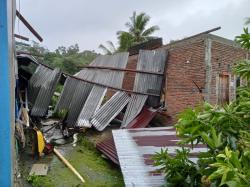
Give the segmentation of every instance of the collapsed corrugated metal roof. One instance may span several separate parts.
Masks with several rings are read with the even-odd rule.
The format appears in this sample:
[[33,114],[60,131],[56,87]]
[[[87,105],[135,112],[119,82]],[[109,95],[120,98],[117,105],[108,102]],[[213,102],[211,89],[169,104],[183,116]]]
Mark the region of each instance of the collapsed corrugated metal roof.
[[[103,99],[107,90],[105,86],[94,85],[71,77],[68,77],[64,86],[63,90],[56,108],[56,110],[66,109],[69,111],[67,121],[68,126],[80,126],[91,127],[91,124],[89,122],[90,118],[100,106]],[[110,70],[90,69],[84,69],[77,73],[76,77],[97,83],[98,83],[119,88],[121,87],[123,79],[123,72],[115,72]],[[118,53],[112,56],[110,55],[99,56],[90,64],[93,66],[103,66],[112,67],[125,68],[127,61],[128,53]]]
[[[135,128],[143,128],[148,126],[151,121],[156,115],[158,111],[158,110],[152,108],[152,107],[149,108],[144,106],[140,114],[132,121],[125,127],[130,129]],[[98,143],[96,146],[98,150],[99,150],[107,157],[116,164],[120,165],[119,164],[119,162],[115,146],[113,136],[111,136]]]
[[[101,106],[102,101],[105,96],[108,86],[119,89],[122,85],[125,67],[126,67],[128,57],[128,53],[118,53],[112,56],[108,55],[98,57],[90,64],[89,68],[83,70],[76,74],[77,77],[96,83],[100,83],[101,85],[93,84],[76,79],[73,77],[68,77],[65,84],[58,103],[56,107],[56,111],[64,109],[68,110],[67,124],[69,128],[74,126],[83,127],[90,127],[93,125],[97,130],[102,131],[122,110],[129,102],[125,115],[122,127],[124,127],[132,121],[140,112],[149,97],[152,98],[146,103],[150,106],[154,106],[159,102],[166,60],[166,51],[164,50],[151,51],[141,50],[139,56],[137,70],[135,80],[134,91],[139,93],[134,93],[130,97],[126,92],[120,91],[111,97],[105,104]],[[148,96],[147,94],[152,95],[154,96]]]
[[[168,148],[168,152],[173,155],[175,155],[175,150],[181,148],[177,143],[179,140],[176,134],[174,127],[162,127],[160,128],[145,128],[114,130],[112,131],[116,149],[125,184],[127,187],[131,187],[138,186],[145,187],[160,186],[164,184],[164,176],[159,174],[157,171],[156,173],[157,167],[153,166],[152,156],[163,148]],[[198,152],[206,152],[207,150],[206,145],[198,144],[195,148],[191,150],[190,155],[190,159],[196,163],[197,157]],[[185,147],[190,147],[190,145],[185,145]]]
[[[91,118],[99,108],[106,93],[107,89],[106,87],[102,87],[95,85],[91,91],[86,101],[78,119],[77,126],[81,126],[90,127],[93,125],[89,122]],[[124,72],[115,71],[109,70],[101,70],[97,69],[96,72],[97,72],[97,76],[95,76],[95,80],[94,81],[102,84],[107,85],[113,86],[117,88],[121,88],[123,80],[124,74]],[[110,56],[104,56],[100,59],[99,63],[93,64],[90,65],[97,65],[109,67],[120,68],[125,68],[127,63],[128,57],[128,53],[120,53]]]
[[[165,69],[166,59],[166,50],[149,51],[141,50],[139,56],[137,67],[137,71],[142,71],[151,72],[151,74],[145,73],[137,73],[135,78],[134,91],[145,93],[150,93],[153,89],[153,94],[160,95],[155,97],[144,95],[136,94],[132,94],[129,100],[126,100],[126,102],[129,102],[125,114],[121,127],[125,127],[140,113],[148,98],[148,97],[152,97],[148,102],[148,106],[154,106],[159,102],[163,78],[163,74]],[[115,116],[117,114],[123,109],[123,104],[121,106],[122,98],[118,99],[114,101],[115,97],[111,98],[107,105],[104,105],[105,109],[97,111],[98,115],[92,117],[91,122],[96,129],[100,131],[104,129]],[[122,107],[116,107],[117,110],[107,110],[111,102],[114,105],[112,106],[119,105]],[[108,117],[110,119],[105,123],[99,119],[104,119]],[[108,111],[108,113],[98,114],[104,111]],[[124,106],[127,104],[123,102]],[[112,116],[112,118],[109,117]]]
[[130,99],[129,95],[125,92],[122,92],[118,91],[95,113],[91,119],[91,123],[97,130],[101,131],[107,126],[108,126],[111,121],[120,113],[122,109],[126,106]]
[[[136,91],[146,93],[152,93],[160,96],[153,97],[151,96],[150,95],[151,99],[147,101],[149,106],[155,106],[158,102],[159,104],[161,90],[162,86],[163,76],[165,69],[167,54],[165,50],[157,50],[153,51],[141,50],[139,54],[137,66],[137,70],[141,70],[159,73],[162,75],[156,74],[141,74],[143,73],[136,74],[134,86],[134,91]],[[127,109],[125,113],[124,119],[121,126],[125,127],[139,114],[143,107],[149,96],[145,95],[132,94],[131,99],[128,105]]]
[[30,79],[28,83],[28,99],[31,105],[31,115],[33,116],[40,117],[44,117],[46,114],[52,97],[56,86],[60,78],[61,74],[61,73],[60,69],[57,69],[57,68],[53,70],[48,68],[41,65],[39,65],[36,70],[35,72]]
[[[97,130],[102,131],[128,104],[122,124],[122,127],[125,127],[139,114],[146,102],[148,106],[156,107],[159,103],[165,67],[166,61],[166,50],[161,50],[153,51],[141,50],[139,56],[136,70],[125,69],[128,58],[128,53],[118,53],[114,55],[99,55],[90,65],[79,72],[74,76],[68,75],[58,102],[55,108],[55,112],[65,109],[68,112],[66,121],[67,127],[90,127],[93,125]],[[53,70],[46,66],[47,65],[40,64],[30,80],[29,93],[29,100],[34,106],[31,112],[32,116],[41,116],[45,115],[48,105],[54,91],[55,86],[59,79],[60,74],[58,69]],[[134,87],[133,91],[121,89],[125,70],[126,71],[133,71],[136,73]],[[117,91],[107,102],[102,105],[102,103],[108,88],[113,89]],[[46,102],[42,102],[44,98],[46,98]]]

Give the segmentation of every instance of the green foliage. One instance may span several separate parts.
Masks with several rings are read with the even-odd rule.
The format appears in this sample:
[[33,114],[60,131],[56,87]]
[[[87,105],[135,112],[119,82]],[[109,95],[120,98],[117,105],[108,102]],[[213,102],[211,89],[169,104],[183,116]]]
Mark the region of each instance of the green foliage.
[[66,116],[68,112],[68,110],[64,109],[57,111],[54,113],[53,112],[53,117],[60,119],[64,119]]
[[[206,153],[200,153],[197,164],[191,163],[189,161],[190,166],[181,160],[184,158],[188,160],[188,152],[185,152],[183,158],[177,157],[171,158],[167,152],[163,150],[155,155],[155,165],[161,166],[162,171],[170,178],[166,181],[171,181],[173,186],[181,186],[182,184],[186,184],[186,175],[192,175],[189,170],[191,168],[197,168],[193,173],[198,173],[196,180],[200,182],[203,186],[216,186],[243,187],[250,186],[250,130],[249,126],[250,122],[250,87],[249,83],[250,77],[250,60],[241,60],[234,68],[234,72],[248,83],[246,86],[239,87],[237,91],[237,100],[223,106],[213,106],[207,103],[194,109],[186,109],[183,113],[179,115],[179,119],[176,125],[177,134],[181,139],[180,145],[190,143],[194,146],[194,144],[202,143],[207,145],[208,149]],[[248,33],[248,29],[244,29],[244,33],[236,38],[243,48],[250,50],[250,34]],[[177,180],[173,180],[179,173],[183,174]],[[178,172],[176,175],[168,175]],[[182,167],[176,163],[181,163]],[[186,170],[190,173],[185,174]]]
[[247,27],[243,29],[244,33],[239,36],[236,36],[235,41],[236,39],[236,43],[237,41],[244,49],[248,49],[249,51],[250,47],[250,34]]
[[78,139],[78,141],[82,147],[83,146],[86,150],[87,149],[91,151],[96,151],[95,145],[91,142],[84,136],[79,136]]
[[244,59],[246,60],[243,60],[239,61],[235,67],[234,68],[234,72],[237,74],[242,78],[247,80],[248,82],[250,79],[250,60]]
[[250,107],[250,103],[238,103],[234,102],[222,107],[217,106],[213,107],[207,103],[204,104],[203,108],[199,107],[195,109],[188,109],[181,114],[178,122],[176,125],[177,133],[182,139],[181,143],[187,143],[196,144],[200,142],[207,144],[209,148],[213,150],[222,148],[224,146],[229,146],[233,149],[236,149],[236,141],[239,136],[239,131],[247,128],[248,118],[244,117],[247,111],[244,109]]
[[33,42],[32,46],[27,48],[26,50],[35,55],[38,55],[37,59],[41,62],[50,66],[54,68],[57,67],[61,69],[63,71],[70,74],[74,74],[79,71],[81,70],[81,66],[85,66],[87,65],[95,59],[98,54],[94,51],[84,50],[86,51],[80,52],[80,50],[78,44],[72,45],[67,48],[63,46],[59,46],[54,52],[51,52],[47,49],[35,42]]
[[[243,152],[245,153],[240,156],[238,151],[233,151],[225,147],[225,148],[224,152],[217,155],[216,158],[216,162],[209,166],[213,167],[217,169],[208,177],[212,181],[216,181],[219,186],[225,185],[230,186],[240,187],[241,186],[250,186],[250,157],[250,153],[249,151]],[[220,179],[217,181],[215,180]]]
[[38,187],[39,185],[39,176],[33,175],[29,175],[29,177],[28,175],[26,179],[28,182],[29,183],[34,187]]
[[159,30],[159,27],[155,25],[148,28],[146,28],[150,20],[150,18],[147,14],[143,12],[139,14],[137,14],[134,11],[132,17],[130,17],[130,21],[125,24],[125,25],[128,29],[128,31],[118,31],[117,34],[119,42],[119,51],[127,51],[128,48],[134,45],[138,44],[142,42],[147,41],[153,38],[151,35],[156,31]]
[[103,51],[106,55],[110,55],[115,54],[118,50],[117,48],[116,50],[115,44],[114,46],[113,42],[109,41],[105,42],[107,43],[107,46],[105,46],[102,44],[99,45],[99,47],[102,51],[103,49]]
[[54,185],[51,185],[51,179],[50,179],[46,176],[29,175],[28,175],[26,178],[27,182],[31,184],[32,187],[51,187]]
[[168,154],[168,150],[163,150],[162,148],[160,152],[155,154],[153,158],[154,162],[155,160],[155,165],[160,167],[160,171],[164,172],[166,176],[166,185],[171,187],[189,187],[202,186],[201,183],[201,175],[198,170],[196,165],[191,161],[188,158],[189,150],[184,148],[181,149],[183,150],[176,150],[176,156],[172,156]]

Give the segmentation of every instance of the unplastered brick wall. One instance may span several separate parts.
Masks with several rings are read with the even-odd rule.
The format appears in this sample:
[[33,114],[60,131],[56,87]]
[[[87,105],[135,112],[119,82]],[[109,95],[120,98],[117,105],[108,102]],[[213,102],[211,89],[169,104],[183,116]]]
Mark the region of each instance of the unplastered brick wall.
[[219,86],[219,76],[223,74],[228,75],[229,79],[229,100],[231,101],[235,99],[236,95],[235,96],[236,90],[236,78],[238,78],[234,74],[232,70],[234,65],[238,61],[247,57],[247,52],[239,47],[234,45],[232,45],[218,41],[212,39],[211,54],[212,73],[211,80],[211,91],[209,101],[212,104],[218,104],[218,99],[219,95],[218,95],[220,87]]
[[[165,98],[166,113],[172,123],[176,122],[178,114],[190,106],[192,108],[204,102],[204,100],[212,104],[217,104],[218,100],[218,88],[219,90],[218,82],[220,74],[224,74],[229,76],[229,98],[231,101],[235,98],[236,80],[236,76],[232,73],[232,69],[235,63],[239,60],[247,57],[247,52],[241,48],[232,41],[210,34],[204,34],[199,36],[182,40],[159,47],[168,50],[168,59],[166,71],[165,92],[162,98]],[[133,73],[126,72],[124,77],[123,88],[131,90],[133,87],[135,74]],[[138,55],[133,55],[129,57],[127,68],[132,69],[136,69]],[[250,56],[248,53],[248,59]]]
[[181,42],[174,45],[167,45],[166,48],[169,49],[169,52],[166,75],[165,96],[165,102],[167,109],[167,113],[175,122],[176,115],[188,107],[193,107],[199,104],[203,100],[203,96],[198,89],[202,90],[205,86],[205,65],[204,61],[205,57],[205,48],[203,39],[194,39],[189,42]]
[[[134,81],[135,77],[135,73],[133,72],[125,72],[124,77],[123,84],[123,88],[129,90],[133,90]],[[130,55],[128,60],[127,67],[125,68],[130,69],[136,69],[138,57],[138,55],[132,55],[131,57]]]

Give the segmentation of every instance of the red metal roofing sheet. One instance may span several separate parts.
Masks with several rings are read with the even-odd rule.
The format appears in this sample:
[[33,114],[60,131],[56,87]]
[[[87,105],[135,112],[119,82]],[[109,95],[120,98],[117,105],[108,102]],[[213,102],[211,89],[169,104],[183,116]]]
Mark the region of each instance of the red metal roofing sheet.
[[[160,186],[164,184],[164,176],[160,175],[157,171],[157,167],[153,166],[153,162],[151,159],[153,155],[161,150],[161,148],[167,148],[170,154],[175,155],[175,150],[180,148],[180,146],[176,144],[179,140],[176,134],[174,127],[162,127],[158,128],[131,129],[114,130],[112,131],[115,144],[120,165],[123,175],[126,186]],[[190,150],[190,160],[196,162],[198,153],[207,151],[206,145],[198,144],[195,148]],[[190,147],[190,144],[185,146]]]
[[[144,107],[142,111],[126,128],[139,128],[146,127],[155,116],[156,116],[157,112],[160,109],[155,109],[147,107]],[[114,142],[113,137],[110,137],[97,144],[97,149],[99,150],[106,156],[115,163],[119,165],[119,162],[118,157],[116,153],[116,150]]]

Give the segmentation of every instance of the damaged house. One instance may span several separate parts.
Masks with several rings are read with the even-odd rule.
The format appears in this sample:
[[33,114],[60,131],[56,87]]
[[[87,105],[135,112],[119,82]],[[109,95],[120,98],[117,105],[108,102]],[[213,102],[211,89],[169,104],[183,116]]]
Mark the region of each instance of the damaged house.
[[[164,148],[169,148],[170,154],[174,155],[174,150],[179,148],[177,136],[173,125],[176,120],[176,115],[188,107],[194,107],[204,101],[214,104],[222,105],[236,99],[236,87],[243,82],[232,73],[232,67],[237,60],[249,57],[249,53],[242,49],[232,41],[209,33],[217,29],[216,28],[163,46],[162,39],[154,39],[130,48],[128,52],[117,53],[113,55],[100,55],[75,75],[70,75],[63,72],[58,68],[51,68],[26,53],[9,51],[9,59],[14,53],[15,61],[15,76],[11,80],[12,95],[15,86],[15,96],[12,103],[15,97],[15,126],[18,141],[25,147],[25,130],[33,130],[40,134],[40,140],[33,141],[40,157],[46,149],[58,155],[58,151],[52,146],[48,148],[50,142],[46,142],[42,134],[36,125],[40,119],[49,117],[51,113],[65,112],[64,119],[57,124],[63,138],[70,136],[77,132],[91,128],[102,133],[115,119],[119,124],[109,137],[106,137],[96,144],[96,148],[121,168],[125,186],[159,186],[164,184],[164,176],[153,166],[152,155]],[[167,116],[167,122],[161,125],[164,127],[147,128],[152,120],[158,113]],[[191,158],[195,163],[198,153],[207,151],[206,145],[198,144],[192,150]],[[54,108],[50,108],[52,98],[59,83],[63,86],[62,92],[58,95],[58,100]],[[42,39],[27,22],[17,10],[16,14],[41,42]],[[78,178],[84,183],[84,179],[78,174]],[[13,39],[13,33],[7,37]],[[9,128],[5,131],[12,132]],[[189,147],[191,145],[183,145]]]
[[[64,73],[57,69],[53,69],[32,59],[26,55],[18,55],[18,61],[21,68],[26,63],[37,66],[35,72],[27,77],[24,67],[19,69],[20,75],[26,78],[23,90],[27,90],[27,99],[29,103],[31,117],[36,118],[45,117],[56,86],[59,82],[63,84],[63,89],[53,112],[68,111],[64,121],[64,125],[67,131],[79,129],[93,128],[102,132],[114,119],[120,121],[120,130],[113,130],[113,135],[99,142],[96,146],[105,156],[121,167],[126,187],[141,184],[145,186],[158,186],[164,183],[164,177],[155,171],[151,157],[163,147],[169,148],[173,155],[179,140],[173,127],[146,128],[158,112],[168,117],[167,124],[173,125],[176,120],[176,115],[188,107],[194,107],[204,101],[214,104],[222,104],[227,103],[236,98],[236,87],[241,81],[232,73],[232,67],[237,60],[247,57],[249,54],[232,41],[210,34],[214,29],[197,35],[163,45],[161,39],[156,39],[133,47],[127,52],[110,55],[100,55],[89,65],[73,76]],[[198,145],[193,149],[192,158],[195,162],[198,153],[206,150],[205,145]],[[129,173],[133,173],[140,177],[133,178]],[[135,167],[140,169],[134,171]]]
[[[194,107],[204,101],[213,104],[224,104],[235,99],[236,95],[236,87],[240,85],[242,81],[237,78],[232,71],[232,68],[236,62],[242,59],[249,59],[250,53],[242,48],[233,41],[209,33],[216,29],[213,29],[208,31],[180,40],[172,42],[166,45],[162,45],[162,41],[158,39],[136,46],[131,49],[132,54],[129,58],[128,67],[134,68],[136,65],[139,49],[163,49],[168,50],[168,56],[167,65],[165,73],[165,82],[164,91],[161,97],[164,101],[167,115],[169,116],[169,123],[172,124],[176,119],[176,115],[188,107]],[[125,83],[123,87],[128,89],[132,86],[134,78],[132,74],[127,73],[125,76]]]

